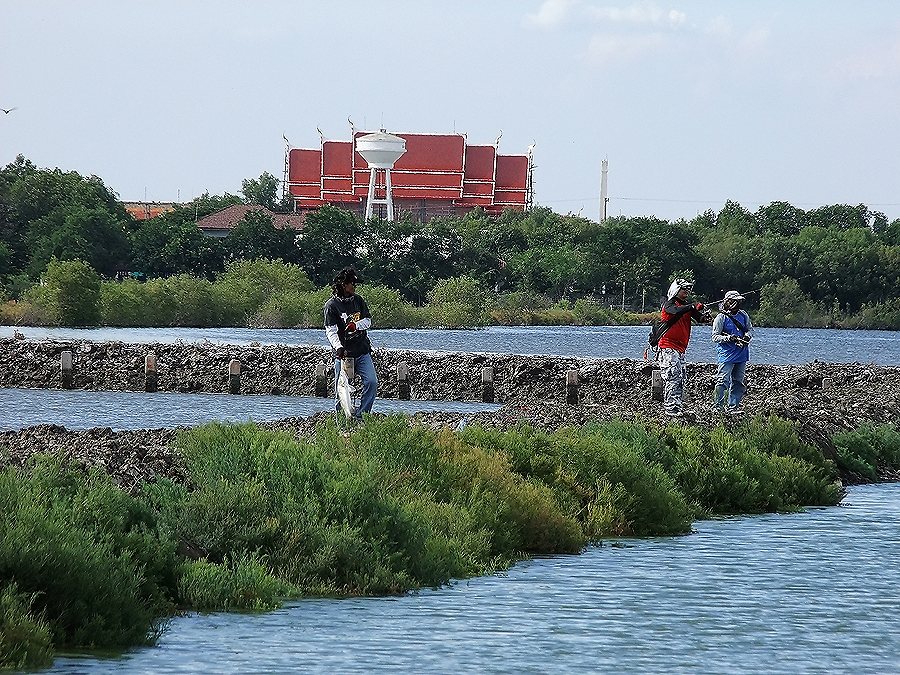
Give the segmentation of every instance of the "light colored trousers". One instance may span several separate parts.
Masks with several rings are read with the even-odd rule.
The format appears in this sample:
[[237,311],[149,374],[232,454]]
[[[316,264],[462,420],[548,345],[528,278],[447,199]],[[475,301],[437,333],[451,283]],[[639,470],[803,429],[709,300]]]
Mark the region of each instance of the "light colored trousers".
[[667,413],[676,413],[681,411],[682,406],[685,359],[683,354],[672,348],[662,348],[658,358],[661,370],[661,376],[664,383],[664,408]]

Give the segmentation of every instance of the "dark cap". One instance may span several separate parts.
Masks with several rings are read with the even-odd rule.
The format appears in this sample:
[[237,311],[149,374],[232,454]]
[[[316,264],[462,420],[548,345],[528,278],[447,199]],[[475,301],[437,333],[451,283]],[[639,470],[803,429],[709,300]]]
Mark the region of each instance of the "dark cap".
[[338,283],[342,284],[347,283],[363,283],[362,277],[358,275],[354,268],[350,267],[345,267],[338,273],[334,279],[334,283]]

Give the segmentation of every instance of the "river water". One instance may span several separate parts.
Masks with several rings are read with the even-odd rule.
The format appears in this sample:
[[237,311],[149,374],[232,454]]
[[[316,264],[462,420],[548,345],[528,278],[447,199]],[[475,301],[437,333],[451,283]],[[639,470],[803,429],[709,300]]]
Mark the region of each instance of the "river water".
[[[9,389],[0,389],[0,431],[15,430],[38,424],[57,424],[72,430],[106,427],[116,430],[194,426],[212,421],[233,422],[257,422],[274,421],[288,417],[309,416],[322,411],[334,410],[333,399],[299,396],[275,396],[269,395],[233,396],[228,394],[104,391]],[[498,410],[499,405],[470,402],[436,401],[403,401],[391,399],[378,399],[376,412],[410,414],[421,411],[436,411],[467,413]]]
[[[609,358],[642,358],[648,330],[645,326],[620,326],[566,327],[492,327],[474,330],[398,329],[371,330],[370,337],[374,346],[383,348],[466,352],[507,353]],[[751,360],[756,363],[777,364],[795,364],[815,361],[874,363],[880,365],[900,365],[900,331],[859,331],[820,329],[757,328],[751,348]],[[108,328],[88,329],[17,327],[28,338],[84,339],[94,341],[120,341],[128,343],[209,341],[236,344],[326,345],[321,329],[161,328]],[[695,326],[687,355],[689,360],[700,362],[716,362],[715,351],[708,326]],[[0,326],[0,337],[12,337],[14,328]]]
[[134,650],[114,659],[71,657],[57,659],[51,673],[320,673],[425,672],[558,673],[593,672],[900,673],[900,568],[895,561],[900,530],[900,484],[851,487],[842,505],[787,515],[769,515],[696,522],[693,534],[684,537],[623,540],[591,548],[581,555],[540,558],[517,564],[506,574],[454,582],[451,586],[398,597],[300,601],[268,614],[197,614],[175,619],[157,647]]

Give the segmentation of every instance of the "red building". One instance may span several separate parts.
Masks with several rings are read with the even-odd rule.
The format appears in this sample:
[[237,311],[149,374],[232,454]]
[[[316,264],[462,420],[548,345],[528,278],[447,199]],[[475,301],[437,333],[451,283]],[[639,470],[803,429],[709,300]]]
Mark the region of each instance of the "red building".
[[[507,208],[522,210],[530,209],[532,198],[532,163],[530,154],[514,155],[498,155],[497,145],[468,145],[463,134],[423,134],[397,133],[406,143],[406,152],[396,162],[391,172],[393,202],[398,214],[410,214],[421,219],[466,212],[480,206],[490,213],[498,213]],[[355,148],[356,139],[369,133],[354,130],[349,141],[322,140],[320,149],[290,148],[286,155],[284,190],[293,197],[296,211],[313,210],[325,204],[337,205],[360,213],[364,210],[370,175],[369,166]]]
[[138,221],[148,220],[173,211],[179,204],[170,202],[123,202],[125,209]]

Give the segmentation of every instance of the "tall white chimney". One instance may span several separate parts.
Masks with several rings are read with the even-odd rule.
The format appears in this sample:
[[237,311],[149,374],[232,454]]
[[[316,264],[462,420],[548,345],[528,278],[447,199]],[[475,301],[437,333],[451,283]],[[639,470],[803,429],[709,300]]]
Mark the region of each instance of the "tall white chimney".
[[601,164],[602,168],[601,175],[600,203],[599,214],[599,222],[604,222],[607,217],[608,189],[608,160],[604,159]]

